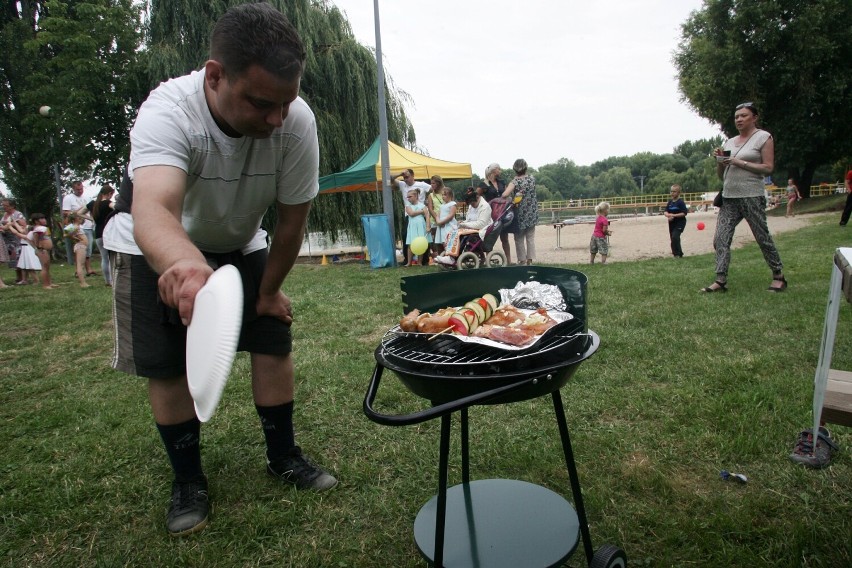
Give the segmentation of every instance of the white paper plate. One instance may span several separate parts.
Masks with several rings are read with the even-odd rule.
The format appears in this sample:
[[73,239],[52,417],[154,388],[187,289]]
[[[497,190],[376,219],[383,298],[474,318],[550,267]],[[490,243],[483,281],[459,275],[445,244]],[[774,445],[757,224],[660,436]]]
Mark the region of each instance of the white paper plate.
[[230,372],[236,352],[241,328],[243,305],[243,289],[240,273],[234,266],[224,265],[214,272],[196,295],[191,322],[187,330],[186,351],[186,369],[189,388],[199,420],[204,423],[211,418],[217,407]]

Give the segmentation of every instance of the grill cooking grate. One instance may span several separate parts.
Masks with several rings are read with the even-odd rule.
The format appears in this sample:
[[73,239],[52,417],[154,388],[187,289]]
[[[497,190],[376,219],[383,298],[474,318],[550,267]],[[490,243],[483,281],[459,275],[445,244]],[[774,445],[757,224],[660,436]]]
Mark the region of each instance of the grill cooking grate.
[[430,340],[426,334],[412,334],[389,331],[382,340],[380,351],[386,360],[411,371],[424,371],[428,374],[440,375],[472,372],[471,368],[465,367],[488,368],[490,372],[521,368],[525,366],[537,367],[567,356],[572,349],[576,348],[572,355],[585,349],[588,336],[583,333],[583,322],[575,318],[561,323],[548,330],[536,343],[526,349],[518,350],[502,349],[463,341],[451,334],[439,335]]

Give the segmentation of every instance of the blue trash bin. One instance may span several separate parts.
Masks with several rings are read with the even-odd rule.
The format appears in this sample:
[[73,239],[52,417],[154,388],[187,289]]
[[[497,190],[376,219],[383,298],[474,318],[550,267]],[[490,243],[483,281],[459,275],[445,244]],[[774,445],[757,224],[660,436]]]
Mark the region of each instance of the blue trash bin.
[[396,263],[394,246],[394,242],[391,233],[387,214],[372,214],[361,216],[362,223],[368,251],[370,256],[370,262],[371,268],[393,267]]

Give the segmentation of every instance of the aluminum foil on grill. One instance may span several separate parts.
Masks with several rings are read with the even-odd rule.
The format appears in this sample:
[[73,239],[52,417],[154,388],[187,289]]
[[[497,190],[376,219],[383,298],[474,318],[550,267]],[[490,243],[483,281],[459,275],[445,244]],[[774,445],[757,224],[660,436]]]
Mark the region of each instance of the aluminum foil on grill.
[[511,304],[518,308],[534,310],[540,308],[565,312],[567,307],[563,295],[557,286],[533,281],[524,282],[519,281],[513,289],[500,289],[501,304]]

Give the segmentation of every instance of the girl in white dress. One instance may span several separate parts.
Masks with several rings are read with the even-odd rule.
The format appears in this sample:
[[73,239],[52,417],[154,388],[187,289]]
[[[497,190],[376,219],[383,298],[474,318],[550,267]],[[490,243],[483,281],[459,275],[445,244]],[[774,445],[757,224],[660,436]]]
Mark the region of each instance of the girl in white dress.
[[22,271],[22,283],[30,284],[38,281],[38,277],[34,273],[41,270],[41,263],[36,255],[35,241],[36,239],[34,232],[31,230],[27,232],[22,231],[18,226],[13,224],[9,227],[12,233],[20,238],[21,250],[17,263],[17,268]]
[[437,228],[435,236],[435,243],[439,252],[444,252],[446,238],[451,231],[459,226],[455,217],[457,205],[453,198],[453,193],[452,189],[448,187],[444,187],[442,191],[443,204],[440,207],[436,222]]

